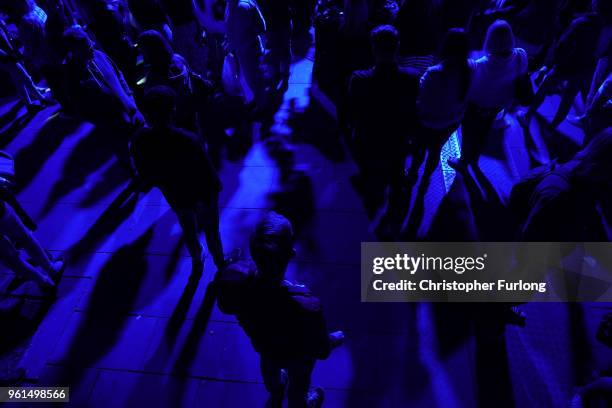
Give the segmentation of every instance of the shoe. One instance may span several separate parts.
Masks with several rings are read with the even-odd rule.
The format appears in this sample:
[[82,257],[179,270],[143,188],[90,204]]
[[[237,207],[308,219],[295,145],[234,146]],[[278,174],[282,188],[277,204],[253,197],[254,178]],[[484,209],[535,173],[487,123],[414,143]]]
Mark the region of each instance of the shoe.
[[309,408],[319,408],[322,406],[324,399],[324,390],[320,387],[315,387],[314,389],[309,392],[307,398],[306,402],[306,406]]

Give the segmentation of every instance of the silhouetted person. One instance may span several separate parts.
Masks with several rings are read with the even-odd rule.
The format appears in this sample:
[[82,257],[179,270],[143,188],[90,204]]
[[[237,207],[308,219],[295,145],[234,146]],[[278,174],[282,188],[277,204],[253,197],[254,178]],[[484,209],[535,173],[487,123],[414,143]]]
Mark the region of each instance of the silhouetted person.
[[137,174],[146,185],[159,188],[169,204],[176,214],[183,231],[187,247],[192,258],[192,268],[194,276],[199,277],[203,269],[203,250],[199,237],[200,227],[204,230],[209,251],[217,268],[221,269],[225,264],[219,229],[218,195],[221,189],[221,183],[204,147],[196,135],[186,130],[171,125],[176,108],[176,96],[170,88],[163,86],[151,88],[145,95],[145,111],[149,127],[140,130],[135,136],[130,149]]
[[188,61],[190,66],[197,72],[202,75],[206,75],[206,51],[202,44],[202,33],[201,27],[194,10],[194,0],[159,0],[162,6],[171,23],[172,31],[172,38],[174,49]]
[[530,209],[523,213],[528,213],[522,224],[522,241],[582,242],[604,242],[609,240],[599,208],[608,204],[612,185],[612,129],[607,129],[596,137],[570,161],[558,166],[533,183],[535,186],[531,194],[524,194],[523,206]]
[[266,24],[256,0],[228,0],[225,18],[227,33],[227,39],[229,51],[234,53],[238,60],[241,71],[258,108],[263,109],[265,105],[265,86],[261,64],[264,53],[264,36],[266,32]]
[[176,95],[177,111],[174,119],[176,126],[200,134],[200,115],[205,109],[209,95],[212,91],[212,86],[209,82],[202,79],[197,73],[193,72],[185,59],[180,55],[175,53],[169,42],[158,31],[150,30],[139,35],[139,43],[145,65],[145,74],[143,85],[145,91],[154,87],[162,85],[172,88]]
[[[64,262],[60,260],[54,260],[41,245],[30,230],[24,224],[10,205],[0,199],[0,260],[19,276],[35,281],[46,294],[54,294],[56,290],[56,281],[64,267]],[[22,248],[31,259],[27,261],[17,248]]]
[[46,104],[50,103],[50,99],[45,89],[37,86],[22,62],[22,57],[18,50],[13,45],[10,40],[4,21],[0,18],[0,69],[8,72],[15,88],[18,94],[27,107],[28,111],[36,111],[42,109]]
[[105,0],[94,0],[90,7],[88,28],[93,31],[97,43],[109,56],[117,65],[127,78],[130,84],[136,83],[136,61],[137,54],[129,34],[129,29],[124,19],[122,11],[116,2]]
[[394,206],[399,205],[405,160],[410,139],[414,132],[418,121],[416,111],[416,98],[418,90],[418,76],[416,72],[405,70],[399,67],[397,60],[399,37],[397,30],[391,26],[381,26],[374,29],[371,34],[372,49],[376,60],[375,66],[367,70],[355,72],[350,82],[349,95],[349,122],[352,132],[353,155],[360,171],[359,185],[364,198],[366,209],[369,215],[373,216],[384,200],[386,188],[390,187],[389,198],[390,214],[395,211]]
[[265,385],[270,395],[267,407],[281,408],[287,383],[289,408],[307,408],[320,407],[323,401],[323,391],[320,387],[309,392],[312,372],[318,359],[326,359],[334,348],[342,343],[344,337],[342,332],[328,333],[320,302],[306,287],[283,279],[289,262],[295,255],[292,226],[288,220],[272,211],[257,225],[250,241],[250,251],[255,265],[243,261],[229,266],[222,274],[219,281],[219,303],[222,310],[236,314],[239,323],[251,340],[254,348],[261,355],[261,370]]
[[527,54],[523,49],[515,47],[515,41],[512,29],[506,21],[498,20],[489,27],[485,41],[484,48],[486,55],[474,62],[474,72],[468,95],[468,107],[462,125],[462,135],[461,156],[459,160],[451,159],[447,162],[456,169],[464,171],[467,165],[478,166],[478,161],[486,145],[496,117],[502,110],[510,107],[515,99],[517,82],[527,71],[528,65]]
[[555,115],[551,123],[551,128],[556,129],[566,118],[578,93],[590,82],[599,58],[610,55],[612,51],[612,13],[604,14],[596,13],[600,9],[597,1],[593,3],[595,12],[577,17],[565,31],[555,46],[553,57],[553,65],[544,79],[537,93],[534,101],[526,113],[519,115],[520,124],[526,128],[546,97],[558,87],[564,84],[560,102]]
[[451,29],[446,35],[440,55],[441,62],[427,70],[421,79],[418,100],[418,111],[422,126],[413,157],[413,163],[409,177],[412,183],[416,182],[417,173],[426,152],[427,156],[423,178],[427,181],[438,165],[442,148],[444,144],[461,123],[466,109],[466,101],[473,74],[473,67],[468,57],[468,39],[463,29]]
[[142,119],[131,90],[121,72],[110,58],[103,52],[95,48],[87,33],[79,28],[69,28],[64,35],[66,54],[65,69],[70,105],[69,110],[78,113],[82,118],[100,126],[125,125],[142,123]]
[[[410,215],[409,221],[404,231],[404,235],[411,237],[416,236],[425,212],[425,197],[433,174],[439,164],[442,148],[448,139],[461,123],[466,109],[466,100],[473,73],[472,65],[469,59],[468,40],[467,36],[463,29],[449,29],[442,46],[440,54],[441,62],[437,65],[429,68],[421,78],[419,95],[417,101],[421,127],[414,144],[411,165],[406,177],[407,195],[417,183],[421,165],[425,164],[423,174],[416,193],[415,203]],[[406,209],[407,213],[409,201]]]

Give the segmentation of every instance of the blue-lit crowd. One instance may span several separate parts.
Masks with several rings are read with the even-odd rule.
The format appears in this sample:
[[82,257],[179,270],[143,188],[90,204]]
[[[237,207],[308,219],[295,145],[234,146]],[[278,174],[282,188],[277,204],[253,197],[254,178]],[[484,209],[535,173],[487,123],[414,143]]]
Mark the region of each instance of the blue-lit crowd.
[[[311,192],[306,176],[295,169],[291,137],[274,135],[274,117],[288,87],[293,60],[314,58],[312,85],[334,109],[338,141],[349,152],[359,171],[351,179],[380,240],[434,239],[420,231],[432,176],[441,165],[454,170],[465,181],[477,227],[471,239],[506,241],[609,241],[607,222],[612,179],[612,2],[605,0],[10,0],[0,0],[0,65],[30,116],[57,103],[62,114],[94,125],[131,179],[130,188],[136,192],[159,188],[178,218],[192,262],[192,278],[196,282],[202,275],[206,256],[198,234],[203,230],[207,248],[217,269],[217,300],[222,311],[235,315],[261,356],[261,372],[270,397],[268,407],[281,407],[286,396],[292,408],[321,407],[325,391],[310,387],[310,376],[317,360],[326,358],[343,340],[343,332],[328,332],[319,300],[306,287],[283,280],[286,269],[294,254],[293,241],[314,209],[288,201],[259,221],[251,237],[249,261],[226,254],[219,231],[219,193],[223,187],[217,171],[224,158],[241,158],[255,140],[264,140],[288,187]],[[21,211],[4,198],[0,210],[0,250],[2,261],[20,275],[37,282],[44,294],[54,297],[67,259],[53,257],[40,245]],[[479,161],[492,141],[515,120],[524,138],[524,154],[532,170],[514,186],[508,200],[496,193],[497,180],[486,177]],[[575,126],[584,137],[575,145],[545,152],[534,128],[554,145],[561,125]],[[446,157],[442,151],[452,137],[459,141],[460,156]],[[550,119],[540,114],[550,95],[556,98]],[[505,214],[492,223],[491,214]]]

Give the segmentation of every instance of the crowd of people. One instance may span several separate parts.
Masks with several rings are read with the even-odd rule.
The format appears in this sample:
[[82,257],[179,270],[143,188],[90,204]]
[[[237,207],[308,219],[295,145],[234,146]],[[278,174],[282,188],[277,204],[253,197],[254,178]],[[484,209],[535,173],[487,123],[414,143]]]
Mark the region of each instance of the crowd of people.
[[[244,152],[255,136],[269,139],[278,102],[287,88],[292,58],[309,47],[313,26],[315,51],[313,81],[336,106],[339,134],[360,171],[351,180],[371,220],[379,220],[378,237],[385,240],[416,239],[425,195],[446,143],[453,134],[460,134],[461,155],[445,163],[467,180],[478,180],[482,192],[488,189],[479,161],[496,128],[509,127],[507,118],[514,114],[523,129],[526,149],[535,170],[516,185],[506,206],[516,217],[515,234],[506,238],[536,241],[608,241],[604,219],[612,184],[612,62],[612,3],[604,0],[318,0],[37,0],[0,0],[0,68],[8,73],[17,93],[31,114],[57,102],[64,114],[93,124],[105,137],[120,164],[132,176],[134,190],[160,189],[179,220],[192,261],[192,277],[200,278],[204,267],[204,251],[198,235],[201,229],[218,272],[220,307],[236,316],[262,358],[261,369],[272,407],[281,407],[287,383],[290,407],[321,406],[323,390],[310,390],[310,376],[316,360],[325,358],[343,339],[342,332],[327,333],[319,301],[307,288],[283,280],[293,254],[294,226],[299,230],[306,215],[285,202],[283,214],[271,213],[258,224],[251,240],[251,262],[236,262],[225,255],[219,229],[219,193],[222,187],[217,171],[223,151]],[[63,259],[52,259],[4,200],[0,224],[2,257],[13,270],[38,282],[45,292],[52,293],[64,267]],[[567,119],[584,131],[584,140],[570,160],[543,158],[531,134],[532,123],[547,95],[560,94],[560,102],[547,131],[553,132]],[[304,175],[293,170],[293,155],[286,141],[271,139],[271,153],[289,185],[303,182]],[[18,248],[24,248],[32,260],[23,260]]]

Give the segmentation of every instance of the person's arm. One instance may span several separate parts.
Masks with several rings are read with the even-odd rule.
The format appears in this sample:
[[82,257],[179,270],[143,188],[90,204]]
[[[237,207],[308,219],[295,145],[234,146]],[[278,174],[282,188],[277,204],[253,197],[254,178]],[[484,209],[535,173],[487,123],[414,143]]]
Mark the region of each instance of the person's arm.
[[329,334],[322,310],[320,308],[315,312],[309,312],[306,318],[307,331],[310,335],[308,341],[311,345],[315,357],[320,360],[327,359],[331,353],[332,347]]

